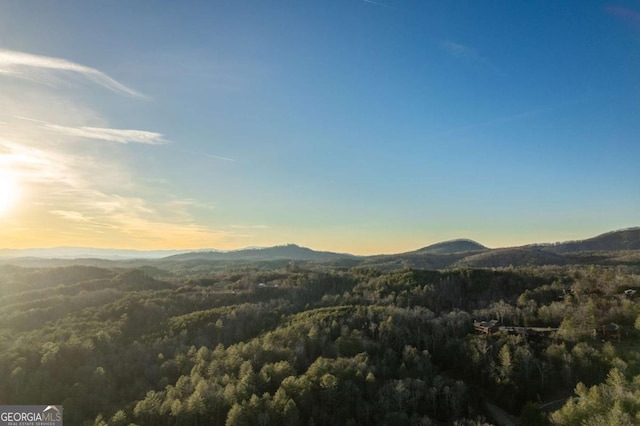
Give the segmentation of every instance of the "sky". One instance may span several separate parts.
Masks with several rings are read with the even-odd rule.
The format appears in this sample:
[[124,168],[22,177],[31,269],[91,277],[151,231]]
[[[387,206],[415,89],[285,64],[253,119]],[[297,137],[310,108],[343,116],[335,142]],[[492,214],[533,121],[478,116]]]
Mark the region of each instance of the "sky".
[[640,225],[640,1],[485,1],[369,0],[55,1],[0,1],[0,248],[75,246],[129,249],[226,249],[294,243],[315,249],[364,254],[403,252],[454,238],[469,238],[491,247],[587,238],[604,232]]

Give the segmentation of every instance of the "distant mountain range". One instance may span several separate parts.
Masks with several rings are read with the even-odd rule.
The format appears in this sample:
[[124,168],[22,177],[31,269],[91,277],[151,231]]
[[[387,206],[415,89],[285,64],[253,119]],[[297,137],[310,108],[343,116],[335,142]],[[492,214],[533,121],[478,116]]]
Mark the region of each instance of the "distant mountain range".
[[53,259],[69,259],[92,258],[113,260],[134,259],[156,259],[187,252],[189,250],[149,250],[151,251],[137,250],[107,249],[84,247],[54,247],[52,248],[9,249],[0,249],[0,258],[22,258],[31,257]]
[[95,265],[97,259],[118,263],[143,265],[175,264],[181,262],[232,261],[264,261],[283,260],[332,262],[336,265],[354,266],[358,264],[392,268],[402,266],[429,269],[439,269],[453,267],[498,267],[532,265],[603,264],[627,264],[640,265],[640,227],[610,232],[583,240],[544,244],[534,244],[517,247],[491,249],[477,242],[466,239],[459,239],[437,243],[406,253],[370,256],[362,256],[324,251],[318,251],[292,244],[263,248],[251,248],[229,251],[223,251],[211,249],[194,251],[173,251],[169,250],[147,251],[63,247],[50,249],[0,250],[0,257],[5,259],[2,263],[38,264],[38,259],[49,259],[49,266],[58,259],[65,264],[72,262]]
[[322,251],[315,251],[311,249],[292,244],[264,248],[254,248],[231,251],[201,251],[178,254],[165,258],[165,260],[181,261],[188,260],[276,260],[280,259],[312,261],[325,260],[331,260],[343,258],[358,258],[358,256]]

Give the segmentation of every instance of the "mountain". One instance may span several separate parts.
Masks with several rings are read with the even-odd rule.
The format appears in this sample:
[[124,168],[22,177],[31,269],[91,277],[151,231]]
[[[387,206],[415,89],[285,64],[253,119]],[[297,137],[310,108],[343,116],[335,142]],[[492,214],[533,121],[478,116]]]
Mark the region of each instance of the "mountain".
[[555,253],[568,253],[590,251],[610,251],[633,250],[640,250],[640,227],[635,227],[606,233],[584,240],[564,242],[541,246],[538,246],[544,250]]
[[8,263],[29,266],[45,265],[50,266],[61,266],[75,264],[110,267],[138,267],[146,265],[160,265],[170,271],[180,262],[191,261],[196,267],[203,262],[212,261],[314,261],[324,262],[325,266],[347,268],[361,264],[390,270],[401,267],[408,267],[424,269],[442,269],[454,267],[503,267],[507,266],[587,264],[615,265],[632,264],[637,265],[640,259],[640,226],[606,233],[589,239],[548,244],[534,244],[518,247],[490,249],[477,242],[465,238],[436,243],[411,252],[384,255],[364,256],[314,250],[293,244],[262,248],[254,247],[229,251],[222,251],[210,249],[193,251],[165,250],[148,251],[66,247],[16,250],[0,249],[0,264]]
[[272,260],[283,259],[313,261],[332,260],[346,258],[356,259],[359,256],[322,251],[316,251],[293,244],[263,248],[254,248],[223,252],[206,251],[192,252],[174,255],[164,258],[164,260],[180,261],[191,260]]
[[518,266],[566,265],[572,263],[570,259],[560,254],[549,252],[534,248],[501,248],[470,255],[455,263],[455,266],[475,268],[484,268],[507,267],[511,265]]
[[584,264],[616,265],[637,264],[640,258],[640,228],[630,228],[611,232],[588,239],[551,244],[535,244],[517,247],[490,249],[472,240],[460,239],[433,244],[415,251],[405,253],[366,257],[365,264],[388,270],[401,267],[428,269],[440,269],[460,267],[471,268],[495,268],[513,266],[528,266]]
[[488,248],[475,241],[467,239],[457,239],[433,244],[415,251],[411,254],[438,254],[442,255],[478,251],[484,251],[489,250]]
[[474,241],[467,239],[457,239],[433,244],[414,251],[397,254],[393,254],[369,256],[364,259],[363,265],[369,265],[386,270],[392,270],[401,267],[406,267],[422,269],[430,269],[434,270],[447,268],[455,264],[459,261],[471,255],[492,250]]

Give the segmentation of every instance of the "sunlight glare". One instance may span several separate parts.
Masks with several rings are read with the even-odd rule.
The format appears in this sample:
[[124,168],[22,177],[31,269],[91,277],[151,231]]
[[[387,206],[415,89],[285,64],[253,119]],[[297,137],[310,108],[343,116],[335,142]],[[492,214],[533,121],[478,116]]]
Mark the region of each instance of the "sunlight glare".
[[16,203],[19,193],[18,182],[10,172],[6,170],[0,170],[0,215],[4,215],[8,213]]

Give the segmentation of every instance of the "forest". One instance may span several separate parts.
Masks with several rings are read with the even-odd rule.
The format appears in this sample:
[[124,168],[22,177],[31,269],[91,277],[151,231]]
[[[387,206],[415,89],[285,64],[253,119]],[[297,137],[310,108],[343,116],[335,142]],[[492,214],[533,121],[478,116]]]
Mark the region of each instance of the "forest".
[[[498,424],[547,425],[630,425],[640,423],[640,309],[634,290],[640,290],[640,267],[632,265],[523,266],[498,268],[423,270],[405,265],[391,270],[364,265],[329,266],[321,262],[257,261],[184,268],[66,266],[50,267],[0,266],[0,404],[62,404],[67,425],[455,425],[464,426]],[[474,330],[474,321],[496,320],[491,333]]]

